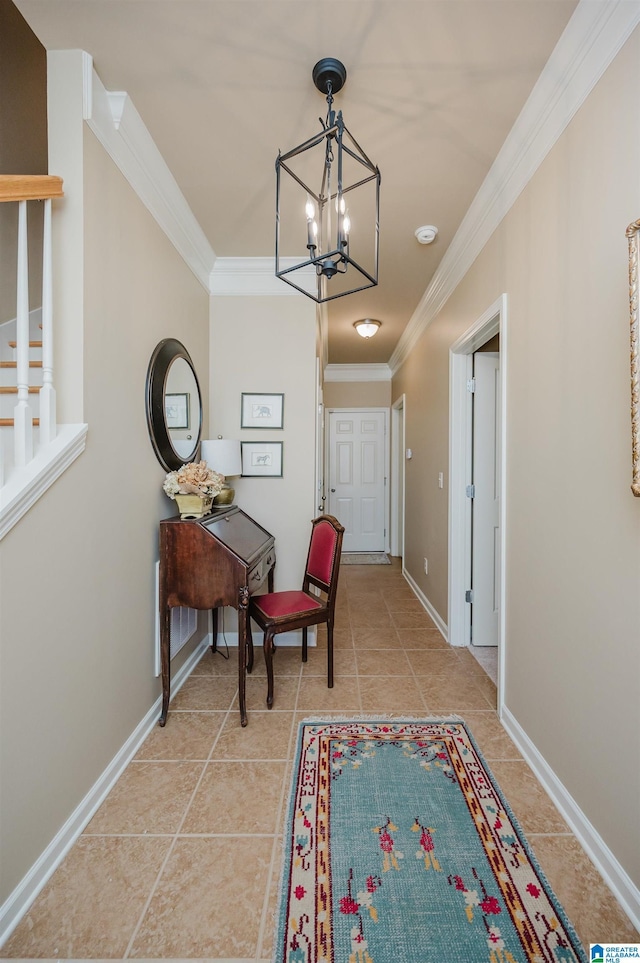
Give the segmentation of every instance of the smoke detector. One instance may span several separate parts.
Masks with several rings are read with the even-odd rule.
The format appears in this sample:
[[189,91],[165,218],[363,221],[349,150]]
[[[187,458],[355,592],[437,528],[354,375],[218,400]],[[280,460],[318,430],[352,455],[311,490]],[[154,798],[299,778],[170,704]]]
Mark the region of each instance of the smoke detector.
[[418,228],[415,232],[415,236],[420,244],[429,244],[434,241],[438,233],[438,228],[432,225],[426,225]]

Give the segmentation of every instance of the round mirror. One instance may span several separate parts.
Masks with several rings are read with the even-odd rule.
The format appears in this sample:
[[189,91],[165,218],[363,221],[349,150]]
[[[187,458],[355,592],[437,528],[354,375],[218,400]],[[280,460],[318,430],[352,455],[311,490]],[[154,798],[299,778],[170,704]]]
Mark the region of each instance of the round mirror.
[[192,361],[186,348],[176,339],[165,339],[156,346],[149,364],[146,387],[146,412],[150,438],[158,459],[166,471],[172,471],[196,459],[201,438],[202,424],[202,405],[198,381]]

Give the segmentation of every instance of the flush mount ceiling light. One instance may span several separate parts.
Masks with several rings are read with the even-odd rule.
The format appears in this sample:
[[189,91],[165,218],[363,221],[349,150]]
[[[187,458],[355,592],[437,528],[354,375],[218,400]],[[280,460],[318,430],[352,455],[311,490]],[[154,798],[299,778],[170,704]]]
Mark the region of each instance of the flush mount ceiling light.
[[[342,113],[333,111],[333,95],[341,90],[346,80],[347,72],[343,64],[334,58],[324,58],[315,65],[311,74],[316,88],[326,96],[327,114],[324,122],[320,118],[321,130],[298,147],[278,155],[276,162],[276,275],[317,302],[321,303],[378,285],[380,172],[359,146],[344,124]],[[310,273],[313,279],[312,290],[305,281]],[[301,257],[300,252],[306,243],[307,254]]]
[[429,244],[434,241],[438,233],[438,228],[432,225],[426,225],[419,228],[415,231],[415,236],[420,244]]
[[353,323],[358,334],[362,337],[366,339],[372,338],[377,332],[381,326],[381,322],[374,319],[364,319]]

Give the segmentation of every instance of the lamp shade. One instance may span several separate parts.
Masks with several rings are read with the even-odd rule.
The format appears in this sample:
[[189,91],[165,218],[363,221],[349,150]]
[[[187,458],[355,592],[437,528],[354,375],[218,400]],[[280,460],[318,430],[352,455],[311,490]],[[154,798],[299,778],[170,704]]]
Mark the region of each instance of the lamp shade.
[[242,471],[241,449],[240,440],[219,438],[211,440],[203,440],[201,444],[201,458],[206,461],[208,466],[226,477],[241,475]]

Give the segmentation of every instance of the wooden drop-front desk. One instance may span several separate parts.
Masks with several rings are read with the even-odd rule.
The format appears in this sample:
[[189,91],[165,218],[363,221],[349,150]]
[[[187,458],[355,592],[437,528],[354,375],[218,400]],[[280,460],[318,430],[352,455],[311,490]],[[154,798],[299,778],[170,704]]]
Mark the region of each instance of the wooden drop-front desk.
[[161,663],[163,698],[160,725],[165,726],[168,711],[170,691],[170,633],[171,609],[178,606],[213,610],[213,646],[215,650],[217,635],[217,607],[232,606],[238,610],[238,667],[240,716],[242,726],[247,724],[245,688],[246,671],[252,668],[252,656],[247,647],[248,606],[250,596],[267,578],[269,591],[273,591],[273,570],[275,563],[274,537],[235,505],[225,510],[219,510],[200,519],[186,520],[174,517],[160,522],[160,546],[159,599]]

